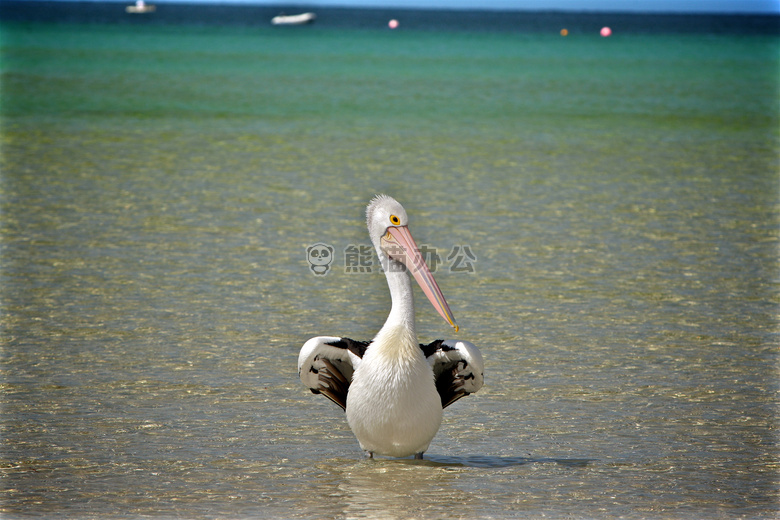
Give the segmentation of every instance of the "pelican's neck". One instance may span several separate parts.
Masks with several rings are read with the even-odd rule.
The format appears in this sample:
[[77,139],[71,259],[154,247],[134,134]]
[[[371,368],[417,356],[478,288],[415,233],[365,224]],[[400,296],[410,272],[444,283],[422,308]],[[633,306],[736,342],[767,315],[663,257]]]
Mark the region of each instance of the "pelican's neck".
[[391,296],[392,307],[385,325],[399,326],[403,327],[414,334],[415,330],[415,317],[412,286],[410,278],[405,268],[396,262],[391,262],[391,271],[386,272],[386,276]]
[[391,296],[391,310],[385,323],[375,338],[375,342],[391,348],[399,352],[409,349],[414,350],[419,350],[415,329],[415,318],[412,285],[405,267],[396,261],[387,261],[385,256],[382,262]]

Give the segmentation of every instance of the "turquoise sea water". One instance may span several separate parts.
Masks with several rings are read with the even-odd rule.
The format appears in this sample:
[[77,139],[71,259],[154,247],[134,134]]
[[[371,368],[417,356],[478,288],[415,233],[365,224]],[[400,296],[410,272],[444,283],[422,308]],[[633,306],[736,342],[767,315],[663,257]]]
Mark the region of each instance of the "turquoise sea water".
[[[778,38],[771,36],[691,34],[547,34],[366,29],[106,25],[0,24],[2,168],[2,510],[4,517],[137,518],[540,518],[771,518],[778,514],[777,436]],[[480,346],[486,362],[486,386],[450,408],[424,462],[363,459],[341,411],[299,384],[295,366],[298,349],[308,337],[329,333],[368,340],[384,321],[390,303],[381,273],[347,273],[346,247],[369,244],[363,221],[364,204],[383,191],[405,204],[415,238],[443,256],[435,275],[467,339]],[[418,293],[418,332],[422,341],[453,334]],[[334,246],[335,258],[328,276],[311,274],[305,248],[320,241]],[[467,245],[474,254],[473,273],[456,272],[446,254]]]

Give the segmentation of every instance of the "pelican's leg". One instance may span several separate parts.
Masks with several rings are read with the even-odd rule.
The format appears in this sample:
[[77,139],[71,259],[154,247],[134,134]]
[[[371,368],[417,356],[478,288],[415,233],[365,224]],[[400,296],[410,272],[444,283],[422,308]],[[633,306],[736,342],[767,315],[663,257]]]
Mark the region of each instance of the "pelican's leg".
[[371,451],[365,450],[364,452],[365,458],[369,459],[373,459],[373,452]]
[[423,453],[425,452],[420,452],[415,454],[414,459],[421,460],[423,459]]

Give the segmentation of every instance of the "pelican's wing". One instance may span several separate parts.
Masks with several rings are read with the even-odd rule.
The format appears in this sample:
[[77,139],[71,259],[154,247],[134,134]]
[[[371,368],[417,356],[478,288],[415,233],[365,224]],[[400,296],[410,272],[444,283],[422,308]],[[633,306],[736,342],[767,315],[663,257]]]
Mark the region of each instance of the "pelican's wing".
[[309,339],[303,346],[300,352],[298,360],[298,370],[301,381],[306,386],[314,393],[324,395],[343,409],[346,409],[346,400],[348,391],[355,368],[360,361],[369,343],[352,340],[348,338],[322,336]]
[[484,369],[482,357],[478,348],[470,342],[454,340],[437,340],[427,345],[420,345],[433,370],[437,389],[440,395],[443,409],[462,397],[478,391],[482,387],[484,379],[483,375]]

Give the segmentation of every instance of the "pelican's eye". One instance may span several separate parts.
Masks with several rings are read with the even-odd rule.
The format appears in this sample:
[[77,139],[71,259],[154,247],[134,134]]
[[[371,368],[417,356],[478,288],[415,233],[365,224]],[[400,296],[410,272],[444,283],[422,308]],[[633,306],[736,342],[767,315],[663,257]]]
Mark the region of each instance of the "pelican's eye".
[[395,215],[391,215],[390,218],[390,220],[391,224],[396,225],[394,226],[400,225],[400,221],[399,217]]

